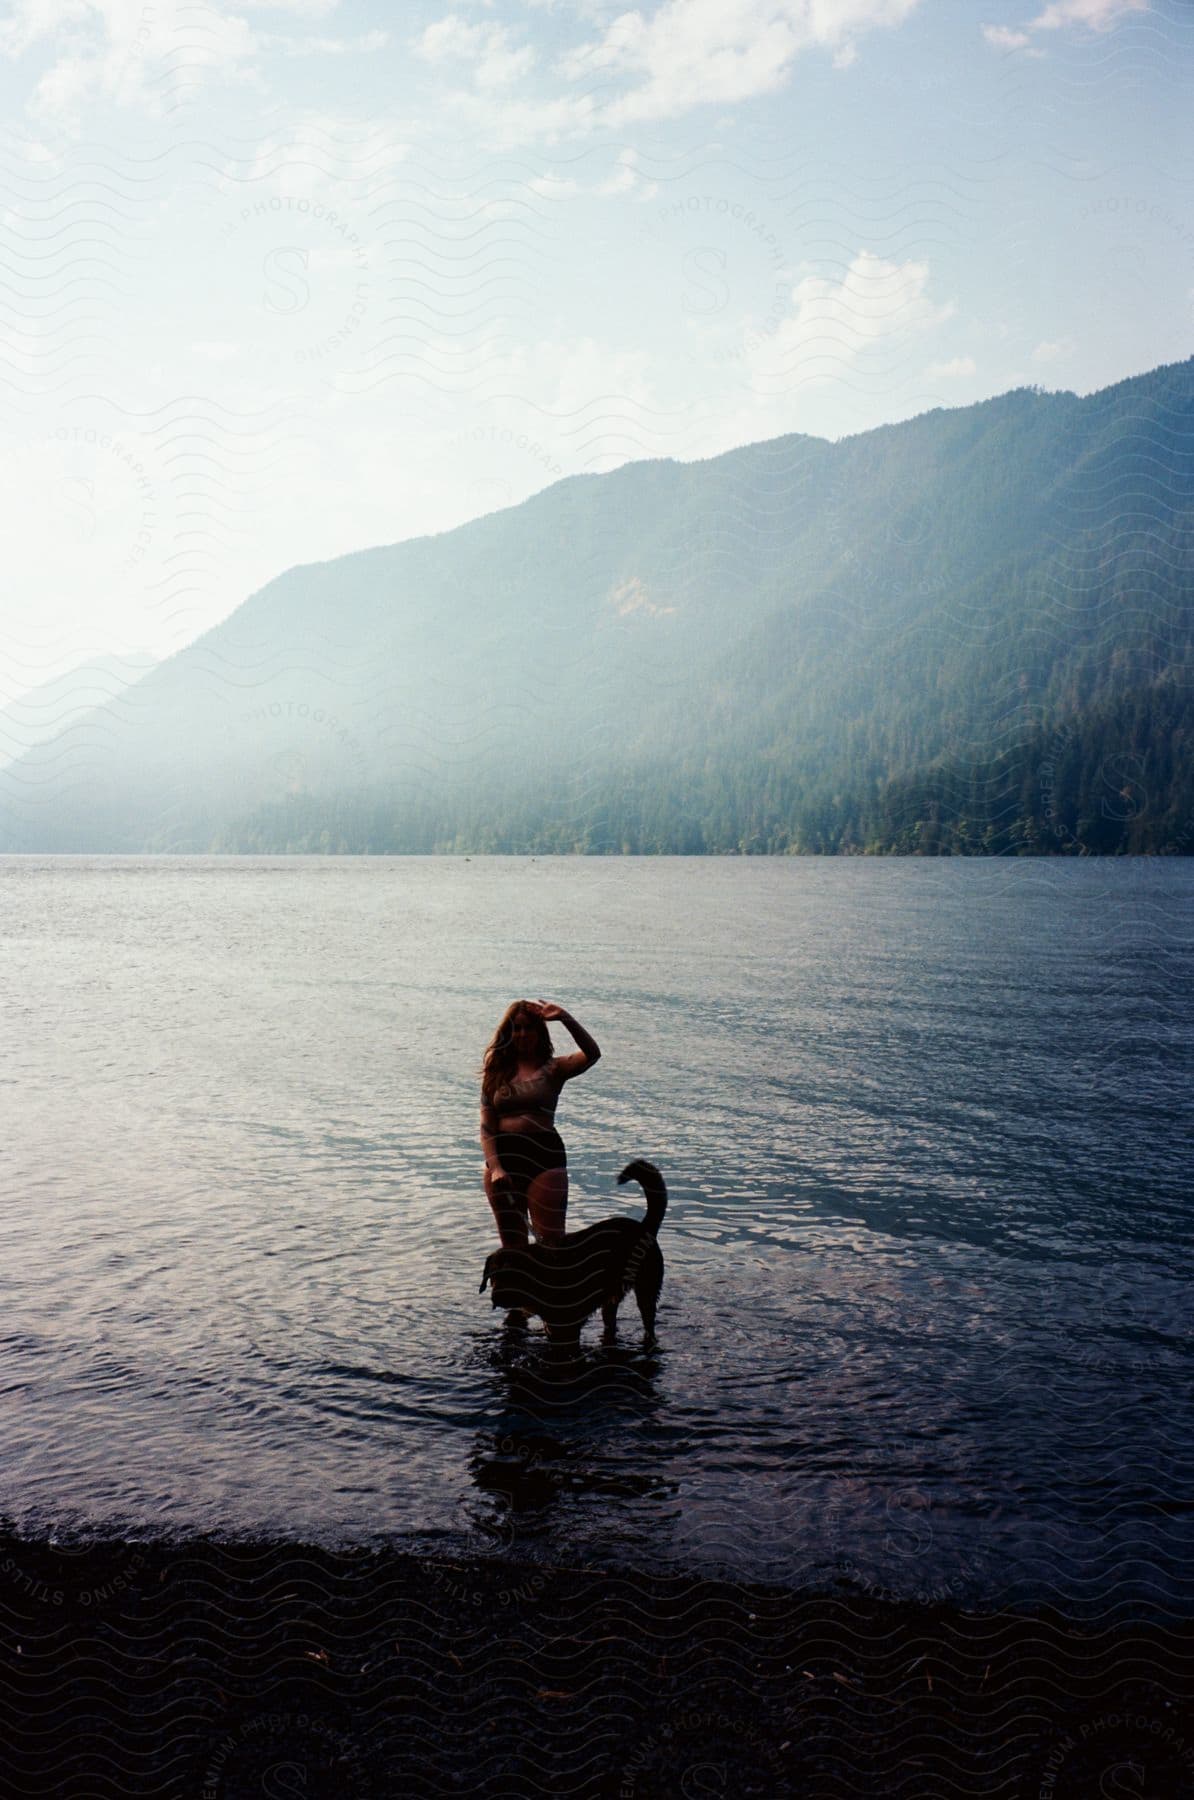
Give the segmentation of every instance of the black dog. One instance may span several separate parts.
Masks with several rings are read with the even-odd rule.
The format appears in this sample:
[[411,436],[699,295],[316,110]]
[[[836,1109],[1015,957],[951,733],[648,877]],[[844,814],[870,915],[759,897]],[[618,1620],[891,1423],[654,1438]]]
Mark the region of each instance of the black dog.
[[615,1337],[617,1307],[628,1292],[633,1289],[648,1340],[653,1339],[656,1311],[665,1265],[655,1237],[667,1207],[666,1187],[658,1170],[644,1159],[631,1162],[618,1177],[619,1185],[637,1179],[647,1196],[647,1211],[643,1221],[613,1217],[566,1236],[562,1245],[495,1250],[486,1260],[480,1291],[492,1282],[494,1307],[517,1308],[541,1317],[553,1344],[577,1344],[584,1323],[600,1306],[607,1340]]

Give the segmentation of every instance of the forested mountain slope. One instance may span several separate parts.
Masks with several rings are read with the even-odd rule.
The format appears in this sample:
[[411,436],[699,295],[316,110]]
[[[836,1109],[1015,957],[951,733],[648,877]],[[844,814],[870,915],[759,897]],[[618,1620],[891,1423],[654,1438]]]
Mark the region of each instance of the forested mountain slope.
[[1189,851],[1194,838],[1190,737],[1194,553],[1194,360],[1134,378],[1086,398],[1026,390],[831,443],[793,435],[698,463],[653,462],[563,481],[523,504],[447,533],[288,571],[244,603],[226,622],[103,707],[0,773],[0,844],[7,849],[782,851]]

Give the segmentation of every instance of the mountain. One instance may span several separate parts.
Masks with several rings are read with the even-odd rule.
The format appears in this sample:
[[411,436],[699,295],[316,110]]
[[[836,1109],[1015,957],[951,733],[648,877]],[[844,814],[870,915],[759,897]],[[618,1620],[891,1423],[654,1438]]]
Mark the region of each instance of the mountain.
[[832,443],[793,435],[692,464],[656,461],[562,481],[521,505],[445,533],[290,570],[251,597],[220,627],[0,774],[0,848],[29,850],[1054,851],[1188,851],[1194,841],[1194,783],[1190,763],[1194,493],[1194,359],[1083,397],[1025,389]]
[[16,760],[30,748],[60,734],[70,724],[115,699],[154,667],[154,659],[143,653],[96,658],[40,684],[0,706],[0,765]]

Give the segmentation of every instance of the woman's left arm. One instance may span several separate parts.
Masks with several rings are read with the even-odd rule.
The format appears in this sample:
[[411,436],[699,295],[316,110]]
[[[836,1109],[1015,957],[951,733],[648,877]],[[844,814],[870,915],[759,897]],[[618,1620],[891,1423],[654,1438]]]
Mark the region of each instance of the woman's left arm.
[[556,1066],[563,1077],[567,1079],[584,1072],[600,1059],[601,1051],[595,1040],[567,1011],[555,1004],[539,1001],[538,1006],[539,1016],[546,1022],[558,1021],[567,1029],[578,1046],[578,1054],[556,1059]]

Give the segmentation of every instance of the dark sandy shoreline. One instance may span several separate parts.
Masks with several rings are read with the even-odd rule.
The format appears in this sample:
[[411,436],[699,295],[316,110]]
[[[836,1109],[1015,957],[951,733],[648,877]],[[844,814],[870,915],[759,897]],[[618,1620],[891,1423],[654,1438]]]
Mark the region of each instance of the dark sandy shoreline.
[[1056,1614],[978,1614],[623,1571],[572,1570],[490,1560],[455,1562],[376,1550],[333,1552],[291,1544],[96,1544],[77,1550],[0,1536],[0,1650],[6,1795],[342,1796],[546,1794],[603,1797],[800,1796],[804,1800],[975,1795],[1055,1800],[1194,1794],[1194,1624],[1078,1627]]

